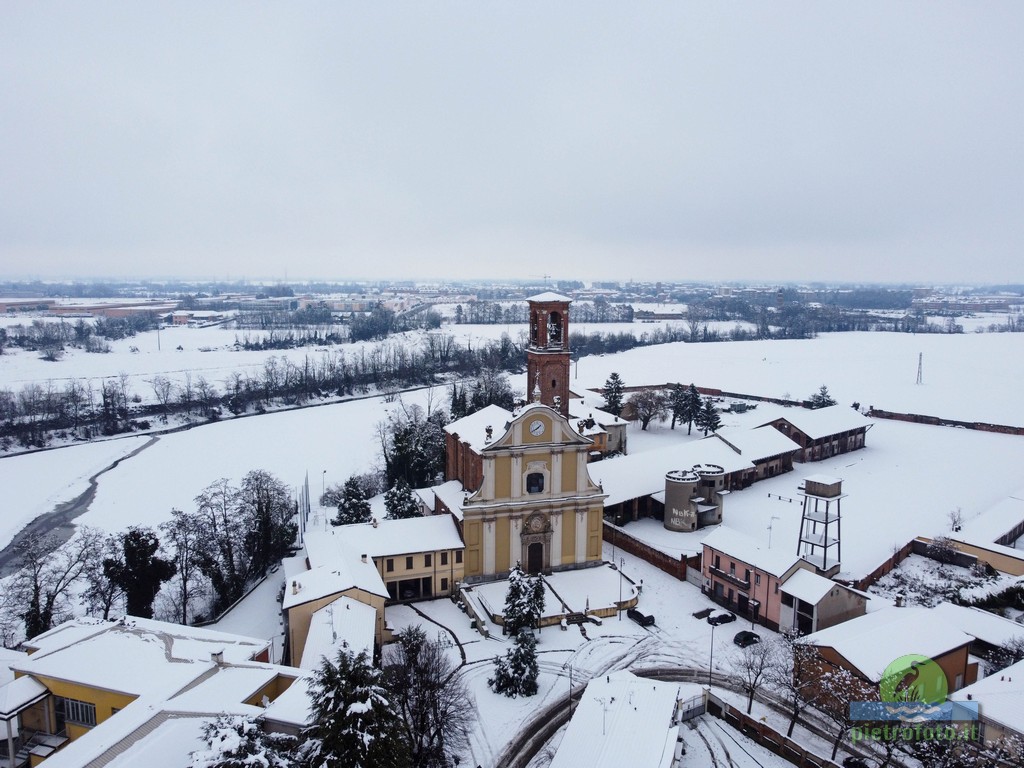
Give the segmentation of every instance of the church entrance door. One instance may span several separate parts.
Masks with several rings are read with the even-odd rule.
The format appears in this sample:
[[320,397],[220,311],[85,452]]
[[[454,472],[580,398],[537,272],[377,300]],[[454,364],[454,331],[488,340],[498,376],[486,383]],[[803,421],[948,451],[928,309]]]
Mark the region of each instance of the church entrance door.
[[528,573],[533,574],[540,573],[543,569],[543,543],[535,542],[528,545],[528,558],[527,567]]

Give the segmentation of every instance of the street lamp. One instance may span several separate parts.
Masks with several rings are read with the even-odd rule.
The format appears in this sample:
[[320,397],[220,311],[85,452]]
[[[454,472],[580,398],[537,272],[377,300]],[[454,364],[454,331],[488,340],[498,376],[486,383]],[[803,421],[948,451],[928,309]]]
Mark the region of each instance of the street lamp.
[[624,566],[624,558],[620,558],[619,569],[619,573],[620,577],[619,582],[619,598],[617,608],[618,618],[620,622],[622,619],[621,602],[622,604],[622,580],[623,578],[622,569]]
[[709,659],[709,666],[708,685],[710,686],[712,682],[713,653],[713,644],[714,636],[715,624],[711,624],[712,628],[711,633],[711,643]]
[[322,486],[321,505],[324,505],[325,488],[326,468],[322,474]]

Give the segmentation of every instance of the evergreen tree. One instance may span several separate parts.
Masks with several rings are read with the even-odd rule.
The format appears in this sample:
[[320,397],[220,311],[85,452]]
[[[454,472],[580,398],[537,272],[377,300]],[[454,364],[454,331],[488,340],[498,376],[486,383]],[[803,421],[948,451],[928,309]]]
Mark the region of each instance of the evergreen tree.
[[453,420],[460,419],[468,414],[468,403],[465,385],[460,387],[457,383],[452,385],[449,411]]
[[369,522],[371,518],[371,507],[357,478],[353,476],[345,482],[334,525],[343,525]]
[[543,612],[544,606],[544,584],[539,576],[531,577],[523,571],[518,562],[510,571],[503,615],[504,630],[507,635],[516,636],[521,629],[536,626]]
[[310,689],[312,725],[306,729],[300,753],[303,764],[318,768],[397,768],[408,765],[408,748],[401,734],[400,720],[382,680],[382,673],[373,666],[365,650],[356,655],[345,645],[334,660],[323,659],[319,668],[314,671]]
[[513,646],[503,659],[495,657],[495,669],[493,677],[488,679],[488,685],[497,693],[501,693],[509,697],[524,696],[534,696],[537,692],[539,671],[537,662],[536,641],[529,629],[516,633]]
[[410,487],[400,478],[395,485],[385,493],[384,503],[387,510],[386,519],[407,519],[421,516],[420,508]]
[[131,527],[121,537],[122,557],[103,559],[103,571],[107,578],[124,592],[126,600],[126,610],[129,615],[144,618],[152,618],[154,600],[162,584],[176,574],[176,566],[173,560],[164,559],[156,555],[161,545],[159,539],[153,531],[147,528]]
[[814,393],[809,399],[809,404],[812,409],[817,409],[832,406],[836,404],[836,400],[829,393],[826,385],[822,385],[818,392]]
[[684,403],[680,418],[681,422],[687,423],[688,429],[688,435],[692,433],[692,427],[703,407],[703,401],[699,392],[692,382],[685,391]]
[[290,768],[299,764],[293,756],[296,741],[295,737],[282,734],[264,732],[251,716],[223,714],[203,725],[203,738],[207,748],[191,753],[189,768],[251,768],[257,766],[264,768]]
[[620,415],[623,407],[624,383],[617,372],[612,372],[606,381],[604,387],[604,391],[605,405],[604,410],[616,416]]
[[680,383],[671,385],[668,398],[668,406],[672,417],[670,427],[673,431],[677,421],[681,423],[685,421],[686,406],[687,398],[686,399],[687,391]]
[[710,432],[716,432],[721,426],[721,420],[713,401],[710,397],[704,400],[703,406],[695,420],[698,429],[702,430],[705,436]]

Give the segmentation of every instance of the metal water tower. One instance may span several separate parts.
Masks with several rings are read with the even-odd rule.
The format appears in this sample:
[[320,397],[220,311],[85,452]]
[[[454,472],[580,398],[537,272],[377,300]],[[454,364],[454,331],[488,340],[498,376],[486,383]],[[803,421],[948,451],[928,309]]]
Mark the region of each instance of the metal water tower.
[[841,499],[847,495],[842,493],[842,479],[824,475],[814,475],[804,478],[804,484],[798,488],[804,499],[797,555],[814,566],[819,573],[830,578],[839,570],[841,558]]

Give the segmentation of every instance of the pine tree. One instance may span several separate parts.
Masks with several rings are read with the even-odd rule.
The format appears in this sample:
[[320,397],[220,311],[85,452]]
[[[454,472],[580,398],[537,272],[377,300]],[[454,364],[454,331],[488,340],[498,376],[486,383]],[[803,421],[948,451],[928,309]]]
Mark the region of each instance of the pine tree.
[[421,516],[420,508],[410,487],[400,478],[394,486],[385,493],[384,501],[387,512],[386,519],[407,519]]
[[837,402],[829,393],[826,385],[822,385],[818,392],[814,393],[809,399],[809,404],[811,409],[817,409],[832,406]]
[[703,406],[695,420],[698,429],[702,430],[705,436],[710,432],[716,432],[721,426],[721,420],[713,401],[710,397],[704,400]]
[[305,740],[300,750],[304,764],[321,768],[395,768],[408,764],[408,747],[402,736],[400,719],[383,684],[382,673],[372,665],[365,650],[356,655],[345,645],[334,660],[323,659],[319,668],[314,671],[310,689],[312,724],[304,733]]
[[518,562],[510,571],[503,615],[504,630],[507,635],[516,636],[521,629],[536,626],[543,612],[544,604],[544,585],[539,576],[531,577],[524,572]]
[[361,487],[356,477],[352,476],[346,481],[343,489],[342,498],[338,505],[338,513],[334,521],[334,525],[343,525],[369,522],[371,518],[371,508]]
[[605,405],[604,410],[616,416],[620,415],[623,407],[624,383],[617,372],[612,372],[606,381],[604,387],[604,391]]
[[497,693],[501,693],[509,697],[524,696],[534,696],[537,692],[539,671],[537,662],[536,641],[531,631],[526,630],[516,633],[513,646],[503,659],[495,657],[495,669],[493,677],[488,679],[488,685]]
[[686,405],[687,400],[686,398],[687,390],[680,383],[671,385],[668,400],[668,406],[672,416],[670,428],[674,430],[677,420],[681,423],[685,421]]
[[251,716],[223,714],[203,724],[203,738],[207,748],[192,752],[189,768],[249,768],[256,765],[265,768],[290,768],[299,764],[293,755],[296,740],[293,736],[264,732]]
[[692,382],[685,392],[684,404],[682,412],[680,416],[680,420],[688,424],[688,435],[692,433],[692,427],[703,407],[703,402],[699,392]]

